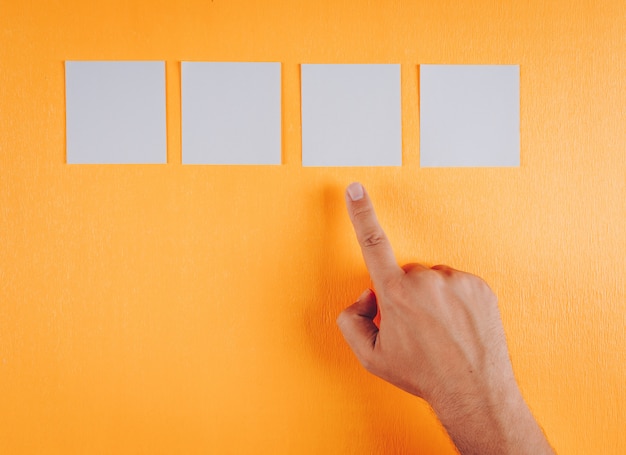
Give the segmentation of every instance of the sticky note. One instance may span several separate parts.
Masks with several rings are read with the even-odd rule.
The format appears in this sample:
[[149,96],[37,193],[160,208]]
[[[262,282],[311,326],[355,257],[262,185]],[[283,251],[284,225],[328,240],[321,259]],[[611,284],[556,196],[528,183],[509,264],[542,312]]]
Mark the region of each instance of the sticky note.
[[182,62],[182,164],[251,165],[281,164],[281,63],[266,62]]
[[420,65],[420,164],[424,167],[485,167],[520,166],[520,112],[519,65]]
[[123,164],[166,163],[166,137],[165,69],[164,62],[154,61],[65,61],[66,89],[66,118],[67,164]]
[[395,64],[302,64],[301,69],[302,135],[302,161],[304,166],[400,166],[402,161],[400,66]]

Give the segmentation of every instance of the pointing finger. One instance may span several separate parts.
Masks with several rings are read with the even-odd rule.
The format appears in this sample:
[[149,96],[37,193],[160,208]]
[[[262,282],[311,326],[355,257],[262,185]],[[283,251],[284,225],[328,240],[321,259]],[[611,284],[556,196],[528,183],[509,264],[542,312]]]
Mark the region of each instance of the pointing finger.
[[360,183],[356,182],[349,185],[346,191],[346,201],[349,215],[353,225],[369,273],[376,287],[382,287],[404,275],[404,271],[399,266],[396,260],[390,243],[378,221],[371,201],[366,191]]

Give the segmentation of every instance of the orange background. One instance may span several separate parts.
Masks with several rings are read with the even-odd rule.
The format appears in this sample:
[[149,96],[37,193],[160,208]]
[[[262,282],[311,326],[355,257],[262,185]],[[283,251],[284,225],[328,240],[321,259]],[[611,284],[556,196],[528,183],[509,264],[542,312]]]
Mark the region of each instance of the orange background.
[[[344,208],[343,187],[355,179],[366,183],[401,262],[445,263],[483,276],[498,294],[514,366],[525,397],[557,450],[564,454],[626,454],[626,286],[625,282],[626,230],[626,7],[623,0],[589,1],[265,1],[42,1],[0,1],[0,454],[125,453],[307,454],[454,453],[453,448],[424,403],[367,374],[350,353],[334,323],[338,311],[351,302],[370,284]],[[181,60],[236,61],[278,61],[283,63],[283,166],[181,166],[180,69]],[[64,60],[166,60],[168,165],[65,165],[64,65]],[[418,65],[422,63],[521,64],[521,168],[425,169],[419,167]],[[301,167],[299,65],[311,63],[402,63],[403,167],[394,168],[305,168]]]

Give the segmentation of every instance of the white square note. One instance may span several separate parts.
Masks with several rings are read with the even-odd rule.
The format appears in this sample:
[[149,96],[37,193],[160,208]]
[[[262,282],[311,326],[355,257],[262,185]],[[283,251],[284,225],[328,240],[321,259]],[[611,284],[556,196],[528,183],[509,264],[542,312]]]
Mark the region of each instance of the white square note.
[[420,65],[420,163],[422,167],[487,167],[520,166],[520,110],[519,65]]
[[97,164],[166,163],[166,116],[165,93],[165,62],[151,61],[67,61],[65,65],[66,75],[66,118],[67,164]]
[[304,166],[400,166],[402,161],[401,109],[400,88],[400,66],[393,64],[303,64],[301,68],[302,82],[302,158]]
[[281,164],[281,63],[211,62],[182,62],[182,164],[255,165]]

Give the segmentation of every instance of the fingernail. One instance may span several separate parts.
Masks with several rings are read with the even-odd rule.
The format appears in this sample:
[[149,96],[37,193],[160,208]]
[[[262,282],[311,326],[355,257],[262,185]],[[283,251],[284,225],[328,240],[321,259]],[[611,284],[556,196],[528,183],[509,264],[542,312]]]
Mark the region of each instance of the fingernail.
[[359,302],[364,299],[370,295],[371,291],[372,290],[368,289],[361,294],[357,300],[357,302]]
[[352,201],[357,201],[363,198],[364,194],[363,186],[359,183],[357,182],[353,182],[355,183],[351,183],[347,188],[347,191],[349,196]]

